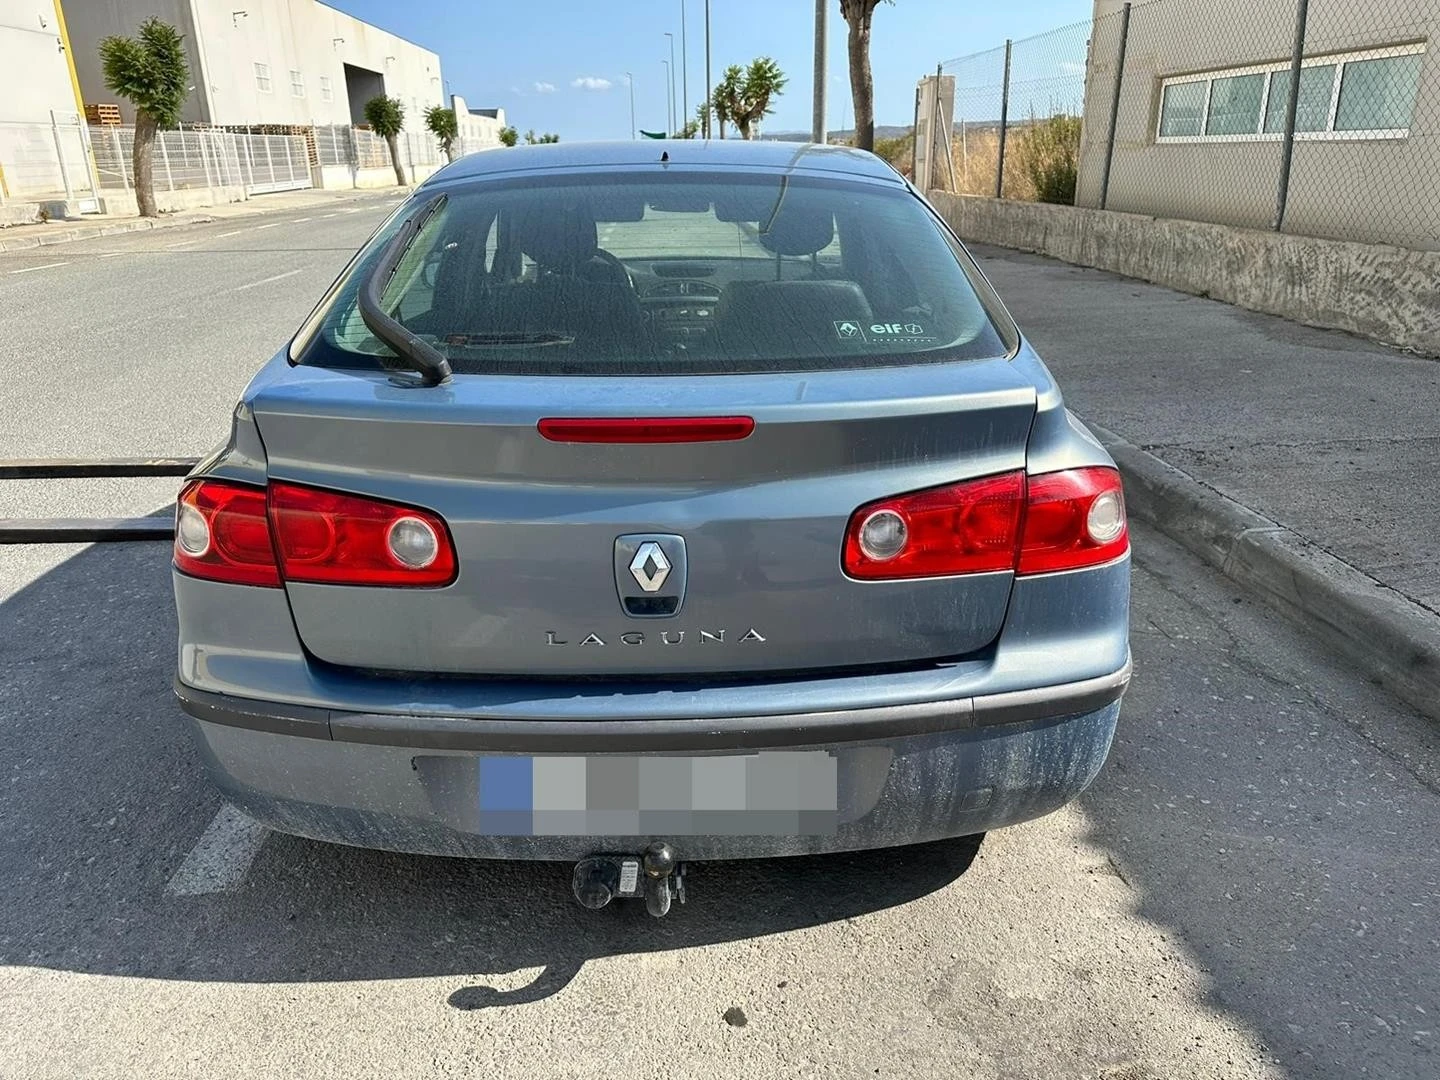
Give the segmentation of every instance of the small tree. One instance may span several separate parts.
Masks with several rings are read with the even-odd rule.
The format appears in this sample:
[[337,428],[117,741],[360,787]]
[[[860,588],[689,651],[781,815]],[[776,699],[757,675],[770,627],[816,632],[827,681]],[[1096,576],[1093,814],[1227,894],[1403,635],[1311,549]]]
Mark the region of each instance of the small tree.
[[733,122],[741,106],[741,92],[745,74],[739,65],[731,65],[722,73],[722,79],[715,87],[710,98],[719,126],[719,138],[725,139],[725,126],[728,121]]
[[453,108],[440,105],[429,107],[424,117],[427,128],[437,140],[448,162],[454,162],[454,145],[458,137],[458,121]]
[[1036,201],[1074,206],[1077,182],[1081,126],[1081,117],[1057,114],[1045,120],[1032,120],[1019,139],[1018,156],[1021,170],[1034,187]]
[[364,115],[372,130],[386,141],[398,184],[403,186],[406,182],[398,151],[398,136],[404,126],[404,105],[398,98],[392,98],[381,95],[371,99],[365,104]]
[[504,146],[513,147],[517,144],[519,136],[517,129],[512,126],[507,126],[500,131],[498,136],[499,140]]
[[137,37],[110,36],[100,41],[99,50],[106,87],[132,103],[135,108],[135,131],[132,162],[138,211],[142,217],[157,217],[159,212],[154,193],[153,174],[154,145],[157,129],[176,126],[187,94],[189,71],[182,44],[183,38],[173,26],[152,17],[142,23]]
[[761,57],[752,61],[746,70],[740,90],[740,103],[732,118],[746,140],[754,139],[758,134],[758,126],[763,117],[774,111],[770,104],[774,97],[779,97],[787,81],[777,63],[769,57]]
[[874,152],[874,102],[873,79],[870,58],[870,42],[872,15],[881,0],[840,0],[841,13],[848,26],[848,57],[855,121],[855,147]]

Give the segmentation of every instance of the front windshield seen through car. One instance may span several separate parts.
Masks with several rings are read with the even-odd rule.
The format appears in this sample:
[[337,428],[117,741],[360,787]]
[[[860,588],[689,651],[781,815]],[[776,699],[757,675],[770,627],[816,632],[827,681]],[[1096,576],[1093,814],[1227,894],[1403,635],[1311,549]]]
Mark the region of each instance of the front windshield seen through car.
[[[447,356],[457,374],[481,372],[614,374],[642,370],[681,374],[807,370],[992,357],[1009,351],[952,246],[923,205],[902,189],[794,176],[628,175],[542,183],[490,182],[452,189],[409,247],[384,291],[383,306],[392,317]],[[300,362],[345,367],[400,364],[364,324],[354,299],[358,286],[401,214],[361,258],[299,350]]]

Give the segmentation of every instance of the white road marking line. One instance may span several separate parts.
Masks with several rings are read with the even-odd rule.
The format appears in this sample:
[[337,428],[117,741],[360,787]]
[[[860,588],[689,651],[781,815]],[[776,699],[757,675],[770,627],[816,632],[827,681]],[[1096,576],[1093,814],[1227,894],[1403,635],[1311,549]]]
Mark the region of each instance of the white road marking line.
[[46,264],[9,271],[12,274],[21,274],[41,270],[65,266],[70,264],[69,261]]
[[312,219],[309,217],[301,217],[303,218],[292,219],[291,223],[294,224],[304,223],[309,221]]
[[277,281],[299,274],[303,272],[303,268],[296,269],[269,277],[237,287],[230,291],[241,291]]
[[224,803],[165,887],[166,894],[178,896],[204,895],[233,889],[241,883],[269,834],[267,829],[228,803]]
[[128,252],[111,252],[102,254],[98,257],[103,258],[110,258],[117,257],[130,253]]
[[215,238],[225,238],[240,234],[247,230],[243,229],[238,229],[220,234]]
[[272,223],[261,225],[255,227],[256,231],[278,227],[282,222],[273,222]]
[[198,238],[187,240],[164,245],[167,248],[176,248],[190,245],[198,242]]
[[330,219],[338,215],[335,213],[328,214],[320,215],[320,219]]

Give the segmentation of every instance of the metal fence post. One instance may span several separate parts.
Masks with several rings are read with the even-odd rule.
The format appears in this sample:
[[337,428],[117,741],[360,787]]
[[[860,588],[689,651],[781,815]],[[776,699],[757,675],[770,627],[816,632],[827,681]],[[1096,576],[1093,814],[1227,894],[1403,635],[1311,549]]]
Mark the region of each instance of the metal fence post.
[[943,63],[938,63],[932,86],[931,103],[930,146],[927,154],[928,162],[928,185],[932,190],[938,187],[939,172],[937,166],[940,142],[942,136],[940,120],[940,80],[943,69]]
[[1122,13],[1120,39],[1116,61],[1116,68],[1108,131],[1099,205],[1100,210],[1107,207],[1109,187],[1122,89],[1124,67],[1128,42],[1128,36],[1131,14],[1131,3],[1126,1]]
[[68,169],[66,165],[65,156],[57,118],[53,109],[51,112],[52,132],[63,185],[67,202],[73,201],[74,195]]
[[1010,90],[1012,47],[1012,41],[1008,38],[1005,43],[1004,73],[998,147],[998,158],[996,188],[996,199],[1003,198],[1003,188],[1007,125]]
[[115,152],[115,159],[120,165],[120,186],[126,190],[130,190],[130,173],[125,172],[125,148],[120,139],[120,129],[112,123],[109,127],[109,143]]
[[1286,109],[1280,172],[1277,192],[1276,213],[1272,224],[1275,231],[1282,231],[1287,205],[1292,164],[1300,82],[1308,11],[1308,0],[1298,0],[1295,36],[1293,44],[1289,82],[1289,97]]
[[167,190],[172,192],[175,191],[175,187],[171,170],[167,146],[166,145],[166,132],[159,129],[156,133],[156,139],[160,146],[162,159],[165,171],[167,183]]

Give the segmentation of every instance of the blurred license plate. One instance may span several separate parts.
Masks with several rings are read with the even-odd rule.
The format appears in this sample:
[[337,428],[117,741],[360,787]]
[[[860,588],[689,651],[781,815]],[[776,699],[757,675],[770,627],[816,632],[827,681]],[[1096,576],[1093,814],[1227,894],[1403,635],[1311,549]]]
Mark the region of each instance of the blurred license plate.
[[775,751],[745,755],[679,756],[488,756],[477,759],[480,832],[493,835],[670,836],[701,835],[825,835],[835,832],[838,801],[836,756],[826,751]]

